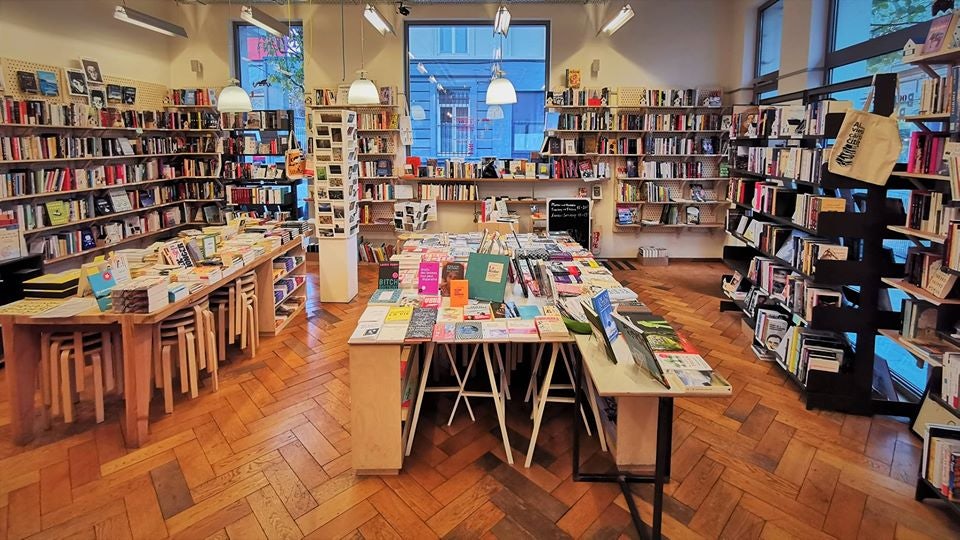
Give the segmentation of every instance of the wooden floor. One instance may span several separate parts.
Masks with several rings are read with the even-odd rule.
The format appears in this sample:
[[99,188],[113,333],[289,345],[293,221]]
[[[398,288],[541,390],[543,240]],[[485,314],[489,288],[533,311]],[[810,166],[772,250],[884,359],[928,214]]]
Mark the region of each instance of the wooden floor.
[[[463,413],[447,428],[448,400],[429,400],[413,454],[400,476],[359,478],[352,474],[346,341],[364,304],[325,305],[309,302],[308,315],[278,338],[264,341],[258,356],[223,368],[220,393],[203,392],[198,400],[178,401],[174,414],[165,417],[155,398],[150,446],[131,452],[123,448],[118,421],[120,402],[109,403],[107,422],[94,426],[90,406],[81,407],[81,422],[71,426],[58,425],[24,449],[10,444],[6,382],[0,377],[0,538],[293,538],[305,535],[315,538],[562,537],[614,538],[633,535],[623,497],[615,486],[571,482],[570,405],[550,405],[532,469],[520,466],[530,430],[529,411],[515,393],[509,408],[509,426],[517,466],[506,465],[492,405],[475,400],[476,424]],[[672,482],[667,488],[665,534],[670,538],[960,538],[960,527],[941,507],[912,500],[920,446],[901,421],[805,411],[797,392],[771,364],[758,362],[749,351],[737,315],[718,313],[720,264],[682,262],[669,267],[619,271],[616,275],[654,309],[677,324],[736,388],[733,398],[677,401]],[[605,459],[593,439],[584,443],[586,466],[603,466]],[[637,489],[642,514],[649,516],[650,489]],[[360,283],[372,284],[375,269],[363,266]],[[519,389],[526,383],[518,371],[513,384]],[[308,294],[315,295],[315,280],[309,281]]]

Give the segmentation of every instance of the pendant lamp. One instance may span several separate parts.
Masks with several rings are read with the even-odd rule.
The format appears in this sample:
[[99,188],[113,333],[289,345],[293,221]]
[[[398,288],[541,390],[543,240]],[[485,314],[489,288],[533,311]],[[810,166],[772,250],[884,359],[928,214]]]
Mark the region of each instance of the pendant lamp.
[[239,81],[235,79],[231,79],[225,87],[221,91],[218,97],[217,104],[218,111],[231,113],[238,112],[249,112],[253,110],[252,104],[248,93],[238,85]]
[[363,23],[361,22],[360,35],[361,33],[361,68],[358,72],[359,78],[351,83],[348,94],[348,104],[353,105],[376,105],[380,103],[379,91],[374,83],[366,77],[366,72],[364,69],[364,46]]
[[494,75],[486,91],[485,103],[488,105],[498,105],[513,104],[517,102],[517,97],[515,89],[510,80],[504,77],[505,73],[498,66],[494,70]]

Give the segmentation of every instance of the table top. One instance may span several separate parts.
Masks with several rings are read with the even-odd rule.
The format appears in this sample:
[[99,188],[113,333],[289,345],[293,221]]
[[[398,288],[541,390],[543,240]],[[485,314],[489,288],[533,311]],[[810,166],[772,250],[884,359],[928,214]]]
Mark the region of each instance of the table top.
[[220,279],[205,286],[191,293],[177,301],[169,304],[158,310],[148,313],[127,313],[101,312],[95,308],[86,312],[66,317],[48,317],[29,315],[0,315],[4,319],[12,319],[14,324],[51,326],[56,325],[100,325],[119,324],[126,322],[137,324],[152,324],[158,322],[183,309],[203,299],[213,292],[234,280],[239,276],[254,269],[263,264],[283,255],[302,243],[303,235],[298,235],[286,243],[271,250]]

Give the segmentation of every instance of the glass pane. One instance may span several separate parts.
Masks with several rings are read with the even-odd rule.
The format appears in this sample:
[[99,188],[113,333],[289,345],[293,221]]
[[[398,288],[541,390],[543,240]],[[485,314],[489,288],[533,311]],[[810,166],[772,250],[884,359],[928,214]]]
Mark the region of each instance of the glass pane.
[[931,0],[834,0],[836,4],[835,34],[832,50],[838,50],[888,34],[931,19]]
[[[543,141],[547,38],[546,26],[541,24],[511,24],[509,36],[502,39],[494,35],[492,26],[487,24],[435,25],[414,23],[407,26],[408,36],[408,93],[412,114],[414,137],[411,154],[422,158],[453,157],[476,161],[485,156],[508,158],[527,158],[532,151],[538,151]],[[513,105],[489,106],[485,103],[486,90],[498,51],[502,51],[502,68],[516,89],[519,102]]]
[[779,70],[783,11],[783,0],[779,0],[762,11],[760,15],[760,35],[758,56],[759,60],[756,72],[757,76],[765,75]]

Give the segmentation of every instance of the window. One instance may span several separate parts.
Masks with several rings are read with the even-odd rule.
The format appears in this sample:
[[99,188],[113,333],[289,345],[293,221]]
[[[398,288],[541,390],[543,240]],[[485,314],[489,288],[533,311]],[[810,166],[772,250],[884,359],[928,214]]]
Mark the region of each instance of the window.
[[[410,103],[414,140],[410,154],[424,158],[453,158],[474,161],[486,156],[505,158],[524,158],[539,150],[543,140],[545,95],[548,70],[548,43],[549,27],[547,23],[513,22],[506,38],[494,35],[492,25],[483,23],[410,23],[406,24],[407,70],[407,95]],[[485,102],[486,90],[496,60],[516,89],[518,100],[514,105],[488,106]]]
[[780,57],[783,11],[783,0],[772,0],[763,5],[759,10],[757,44],[757,54],[755,76],[759,78],[777,72],[780,66]]
[[911,26],[931,19],[931,0],[834,0],[834,23],[831,50],[839,50],[902,30]]
[[289,35],[281,38],[275,37],[256,26],[244,23],[235,23],[235,71],[242,87],[250,94],[253,110],[290,109],[294,110],[295,134],[300,144],[306,146],[304,99],[303,40],[302,23],[292,23]]

